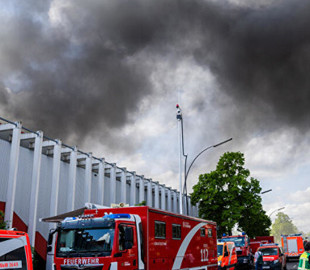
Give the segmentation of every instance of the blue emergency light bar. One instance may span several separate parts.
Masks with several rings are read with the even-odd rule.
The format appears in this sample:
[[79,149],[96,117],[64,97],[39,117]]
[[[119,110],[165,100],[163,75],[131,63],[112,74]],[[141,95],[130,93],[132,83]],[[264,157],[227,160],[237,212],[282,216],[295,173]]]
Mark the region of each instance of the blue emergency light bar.
[[108,214],[110,215],[105,215],[104,218],[109,218],[113,219],[120,218],[126,218],[130,219],[130,214]]

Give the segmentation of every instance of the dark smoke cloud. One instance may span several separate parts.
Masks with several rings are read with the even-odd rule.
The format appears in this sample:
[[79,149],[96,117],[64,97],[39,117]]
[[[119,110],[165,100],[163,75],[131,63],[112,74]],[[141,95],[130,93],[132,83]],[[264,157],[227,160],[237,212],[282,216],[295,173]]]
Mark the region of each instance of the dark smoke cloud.
[[[2,85],[0,89],[1,103],[5,116],[23,121],[27,127],[44,130],[50,137],[60,137],[64,140],[73,138],[72,144],[81,141],[88,135],[99,129],[108,140],[112,140],[110,130],[119,128],[133,120],[130,116],[138,111],[140,102],[149,95],[156,95],[151,82],[151,77],[153,72],[152,59],[176,63],[185,56],[194,56],[199,65],[211,69],[221,87],[239,106],[241,113],[253,105],[253,110],[247,114],[265,114],[264,106],[268,107],[276,115],[275,120],[282,123],[295,126],[303,130],[309,120],[309,79],[310,3],[301,0],[293,1],[279,1],[275,4],[258,8],[242,7],[224,2],[218,2],[187,0],[151,1],[141,0],[125,1],[117,0],[109,1],[95,0],[91,1],[75,0],[60,8],[61,24],[55,26],[49,23],[48,13],[53,3],[47,1],[40,5],[31,4],[20,6],[14,3],[1,19],[0,34],[0,78]],[[9,93],[6,88],[12,89]]]
[[[309,129],[310,111],[308,103],[310,96],[310,81],[309,77],[310,59],[310,34],[308,30],[310,26],[310,3],[306,1],[279,1],[272,5],[258,9],[243,8],[231,13],[221,14],[215,19],[215,27],[206,27],[211,33],[203,40],[201,48],[195,51],[196,58],[198,62],[211,68],[225,92],[232,97],[246,115],[263,115],[267,118],[273,118],[275,122],[297,127],[301,132]],[[271,111],[275,115],[268,115],[266,110]]]

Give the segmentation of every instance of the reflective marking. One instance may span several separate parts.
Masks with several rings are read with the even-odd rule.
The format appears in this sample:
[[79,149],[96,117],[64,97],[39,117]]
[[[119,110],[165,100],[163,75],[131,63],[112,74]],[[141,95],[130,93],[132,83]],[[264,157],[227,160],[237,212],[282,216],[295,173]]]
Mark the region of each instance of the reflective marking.
[[172,269],[180,269],[183,259],[184,255],[189,244],[195,234],[200,228],[206,224],[208,223],[201,223],[197,224],[186,236],[183,241],[179,249],[174,262]]

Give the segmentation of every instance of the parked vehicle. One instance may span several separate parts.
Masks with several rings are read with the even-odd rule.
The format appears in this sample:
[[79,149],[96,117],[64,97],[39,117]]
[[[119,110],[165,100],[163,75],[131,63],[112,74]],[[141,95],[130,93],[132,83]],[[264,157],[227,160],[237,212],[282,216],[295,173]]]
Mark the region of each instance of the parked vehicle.
[[237,264],[237,259],[236,248],[234,242],[218,242],[217,245],[218,266],[218,269],[221,270],[234,270]]
[[29,270],[33,270],[31,248],[28,235],[25,232],[9,230],[0,230],[0,269],[14,269]]
[[299,258],[299,257],[304,251],[304,247],[302,234],[293,234],[289,235],[281,235],[281,241],[282,247],[284,252],[287,257],[287,261],[288,260],[295,258]]
[[274,243],[274,236],[258,236],[250,240],[250,246],[251,252],[253,255],[262,244]]
[[[258,250],[262,252],[263,256],[263,269],[268,269],[281,270],[286,269],[286,257],[282,252],[281,248],[277,245],[273,243],[269,244],[265,244],[258,248]],[[253,263],[256,263],[255,259]]]
[[[67,218],[58,225],[56,230],[50,234],[48,242],[51,246],[53,233],[56,233],[56,241],[54,255],[54,270],[73,269],[111,270],[120,269],[146,269],[150,270],[157,269],[211,269],[216,270],[218,266],[217,261],[216,223],[214,222],[154,209],[146,206],[138,207],[111,208],[105,209],[86,209],[83,216],[76,218]],[[48,245],[48,252],[53,248]]]
[[224,236],[218,241],[221,242],[234,242],[236,247],[237,259],[238,259],[237,266],[239,268],[244,268],[248,269],[253,266],[253,257],[251,252],[250,245],[249,237],[245,234],[244,233],[241,235],[228,236]]

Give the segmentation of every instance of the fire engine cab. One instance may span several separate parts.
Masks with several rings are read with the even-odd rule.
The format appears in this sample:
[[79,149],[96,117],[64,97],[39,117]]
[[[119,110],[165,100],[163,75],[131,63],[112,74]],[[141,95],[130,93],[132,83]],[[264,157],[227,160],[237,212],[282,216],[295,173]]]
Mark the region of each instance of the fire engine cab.
[[[56,240],[54,256],[54,270],[73,269],[93,270],[136,269],[162,269],[217,269],[217,252],[216,223],[200,219],[142,206],[143,207],[133,207],[98,209],[86,209],[83,216],[74,218],[67,218],[57,225],[57,229],[49,235],[56,233]],[[49,244],[52,244],[52,237],[49,237]]]
[[218,241],[223,242],[234,242],[236,247],[237,256],[238,260],[237,265],[240,268],[244,268],[248,269],[252,266],[253,262],[253,257],[251,252],[250,247],[249,237],[244,233],[242,235],[228,236],[225,235]]
[[237,259],[236,250],[234,242],[218,242],[217,246],[218,264],[218,270],[234,270],[237,263]]
[[271,244],[265,244],[261,245],[258,249],[258,251],[261,251],[263,256],[263,269],[270,269],[281,270],[286,269],[286,258],[279,246],[273,243],[269,243]]
[[0,269],[12,269],[29,270],[33,270],[32,261],[32,257],[31,248],[28,235],[25,232],[9,230],[0,230]]

